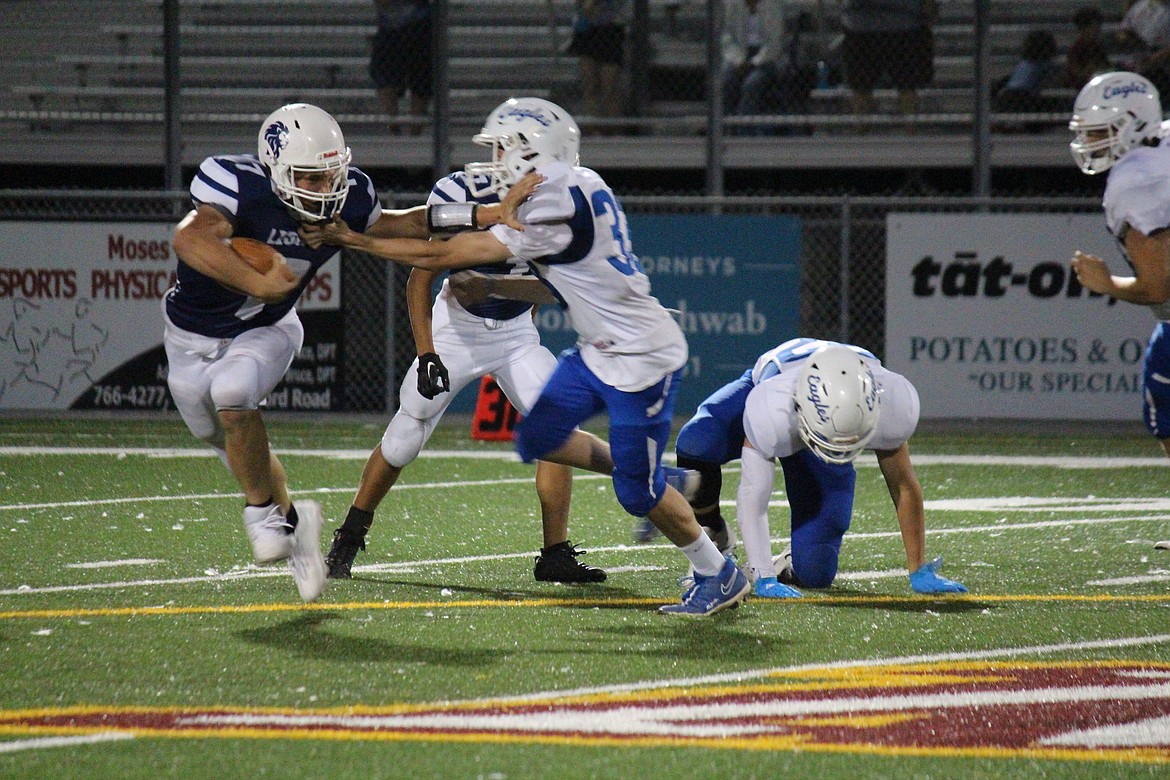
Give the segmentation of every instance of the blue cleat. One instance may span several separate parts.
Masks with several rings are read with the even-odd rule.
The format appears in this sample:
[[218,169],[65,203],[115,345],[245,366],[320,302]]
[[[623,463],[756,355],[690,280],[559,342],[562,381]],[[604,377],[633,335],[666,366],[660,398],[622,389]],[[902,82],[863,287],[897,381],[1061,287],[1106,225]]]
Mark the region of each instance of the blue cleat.
[[795,598],[800,598],[804,595],[798,590],[778,581],[776,577],[761,577],[755,581],[753,588],[753,594],[758,597],[774,599]]
[[746,576],[729,556],[719,574],[712,576],[704,576],[695,571],[693,584],[684,593],[680,604],[660,606],[660,613],[689,616],[702,616],[711,615],[722,610],[735,607],[746,598],[752,587]]

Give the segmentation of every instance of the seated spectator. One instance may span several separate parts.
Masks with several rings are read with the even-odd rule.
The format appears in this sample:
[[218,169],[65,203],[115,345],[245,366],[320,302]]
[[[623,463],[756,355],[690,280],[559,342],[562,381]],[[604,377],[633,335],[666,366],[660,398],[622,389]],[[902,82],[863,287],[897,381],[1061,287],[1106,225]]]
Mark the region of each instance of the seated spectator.
[[723,50],[722,95],[724,113],[728,115],[756,115],[772,113],[800,113],[807,109],[809,93],[815,84],[816,70],[811,15],[804,11],[785,21],[780,0],[725,0],[722,39]]
[[1170,88],[1170,0],[1139,0],[1130,6],[1122,20],[1119,35],[1123,42],[1130,42],[1135,48],[1133,61],[1126,64],[1151,81],[1161,94],[1166,94]]
[[1123,43],[1131,44],[1139,49],[1139,58],[1170,46],[1170,4],[1165,0],[1137,0],[1127,10],[1120,24],[1119,36]]
[[1112,70],[1109,54],[1101,38],[1103,18],[1101,12],[1094,6],[1084,6],[1077,9],[1073,16],[1073,22],[1077,33],[1066,54],[1065,86],[1078,90],[1095,75]]
[[[1056,112],[1067,112],[1067,101],[1061,98],[1043,96],[1042,90],[1060,85],[1060,69],[1054,60],[1058,52],[1058,46],[1054,36],[1049,31],[1036,29],[1026,35],[1020,50],[1020,58],[1010,74],[993,94],[992,107],[995,112],[1039,113]],[[1043,129],[1043,124],[1029,123],[1021,129],[1036,131]],[[1016,128],[999,126],[1000,131],[1009,131]]]
[[1057,65],[1053,61],[1058,52],[1058,47],[1054,36],[1049,31],[1036,29],[1029,32],[1024,39],[1020,52],[1020,59],[1015,65],[1011,73],[995,93],[1002,103],[1018,106],[1013,110],[1031,110],[1042,89],[1056,85],[1058,73]]
[[780,0],[724,0],[723,30],[721,35],[723,64],[721,84],[724,113],[728,115],[751,115],[763,113],[767,96],[775,87],[786,53],[784,43],[784,19]]

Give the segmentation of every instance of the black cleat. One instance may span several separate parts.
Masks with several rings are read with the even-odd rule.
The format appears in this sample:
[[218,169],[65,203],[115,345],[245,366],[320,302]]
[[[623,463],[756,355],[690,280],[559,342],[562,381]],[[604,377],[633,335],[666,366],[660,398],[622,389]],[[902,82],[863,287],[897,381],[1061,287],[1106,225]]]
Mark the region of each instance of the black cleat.
[[577,584],[584,583],[599,583],[606,581],[607,575],[604,570],[581,563],[577,558],[587,552],[578,548],[568,540],[542,549],[539,556],[535,559],[534,575],[536,580],[541,581]]
[[351,570],[354,560],[359,550],[365,551],[364,539],[343,531],[339,527],[334,533],[331,547],[324,559],[328,569],[328,578],[335,579],[348,579],[352,577]]

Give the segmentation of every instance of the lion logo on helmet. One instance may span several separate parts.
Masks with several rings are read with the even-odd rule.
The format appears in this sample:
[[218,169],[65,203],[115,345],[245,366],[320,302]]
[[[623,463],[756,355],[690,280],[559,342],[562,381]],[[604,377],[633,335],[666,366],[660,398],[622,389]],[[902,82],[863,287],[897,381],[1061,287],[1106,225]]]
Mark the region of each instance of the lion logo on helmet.
[[279,159],[280,153],[286,146],[289,131],[286,125],[282,122],[277,121],[268,126],[264,132],[264,138],[269,148],[274,159]]

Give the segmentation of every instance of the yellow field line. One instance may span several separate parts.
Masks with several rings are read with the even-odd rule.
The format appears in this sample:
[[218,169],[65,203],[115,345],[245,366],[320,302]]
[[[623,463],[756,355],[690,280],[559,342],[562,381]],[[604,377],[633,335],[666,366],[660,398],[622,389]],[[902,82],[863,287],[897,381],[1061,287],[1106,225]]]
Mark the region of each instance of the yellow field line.
[[[430,601],[382,601],[302,604],[287,603],[201,606],[152,606],[105,608],[46,609],[0,611],[0,619],[106,617],[203,614],[248,614],[270,612],[311,611],[443,609],[480,608],[533,608],[556,607],[585,608],[657,605],[672,600],[665,598],[553,598],[508,600],[492,599]],[[807,596],[801,599],[787,599],[775,602],[761,599],[753,600],[758,604],[772,604],[777,607],[852,604],[892,605],[966,602],[973,603],[1038,602],[1117,603],[1170,603],[1170,594],[1127,595],[1107,594],[1009,594],[959,596]]]
[[[1170,755],[1157,748],[1098,749],[1067,748],[940,747],[881,745],[854,743],[817,743],[800,736],[786,736],[720,739],[664,736],[641,736],[619,737],[561,734],[556,735],[447,732],[443,733],[358,731],[345,729],[264,729],[241,727],[194,729],[189,730],[145,727],[129,727],[116,730],[142,738],[187,739],[261,739],[307,741],[475,743],[625,748],[682,747],[748,751],[792,751],[896,757],[1018,759],[1154,765],[1170,763]],[[99,734],[109,730],[96,727],[38,726],[0,728],[0,734],[30,736]]]

